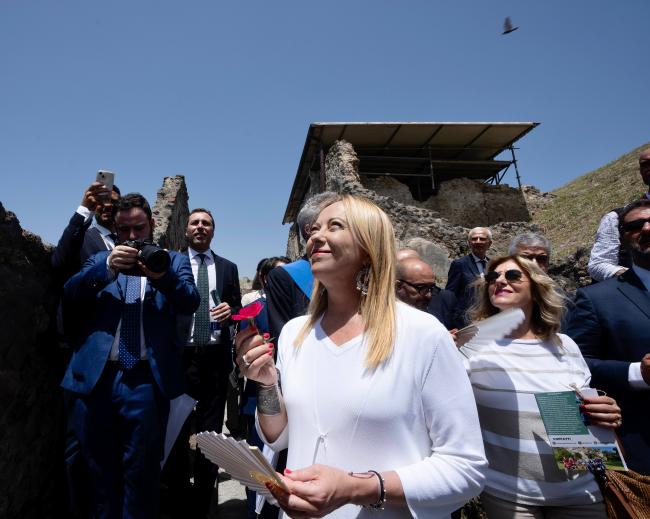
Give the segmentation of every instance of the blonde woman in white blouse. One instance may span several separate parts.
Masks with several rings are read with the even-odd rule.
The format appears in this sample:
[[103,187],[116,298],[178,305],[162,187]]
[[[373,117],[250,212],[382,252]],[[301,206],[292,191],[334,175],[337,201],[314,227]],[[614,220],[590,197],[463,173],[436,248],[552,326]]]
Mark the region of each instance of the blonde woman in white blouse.
[[393,227],[385,213],[370,201],[346,195],[335,196],[319,214],[307,246],[315,281],[314,290],[308,315],[289,321],[280,335],[276,366],[272,349],[254,331],[246,330],[237,336],[238,364],[246,376],[259,382],[257,426],[265,442],[275,449],[288,448],[287,470],[283,477],[292,493],[283,495],[271,487],[283,510],[292,517],[369,517],[374,508],[383,508],[382,518],[414,517],[429,518],[446,517],[481,490],[484,480],[485,462],[476,410],[467,376],[448,332],[434,317],[395,301],[395,256]]

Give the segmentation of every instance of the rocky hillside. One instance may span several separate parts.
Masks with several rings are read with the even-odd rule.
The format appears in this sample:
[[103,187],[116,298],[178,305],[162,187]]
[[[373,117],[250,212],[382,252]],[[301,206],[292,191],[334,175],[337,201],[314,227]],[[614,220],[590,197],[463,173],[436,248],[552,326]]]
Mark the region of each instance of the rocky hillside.
[[555,257],[565,257],[573,254],[581,247],[590,250],[601,218],[604,214],[612,209],[626,204],[644,193],[646,189],[639,176],[638,156],[642,150],[650,147],[650,142],[637,148],[596,170],[581,176],[549,194],[542,195],[543,201],[537,196],[533,196],[534,203],[538,206],[531,210],[533,220],[551,241],[555,249]]

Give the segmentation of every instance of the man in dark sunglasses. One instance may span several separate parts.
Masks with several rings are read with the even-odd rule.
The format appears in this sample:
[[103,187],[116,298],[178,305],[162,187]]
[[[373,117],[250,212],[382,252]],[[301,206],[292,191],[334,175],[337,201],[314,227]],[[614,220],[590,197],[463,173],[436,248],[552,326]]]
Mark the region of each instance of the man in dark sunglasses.
[[574,339],[582,351],[592,373],[591,386],[605,391],[617,401],[621,407],[623,424],[618,433],[624,447],[627,464],[631,469],[650,476],[650,388],[650,200],[644,199],[629,204],[621,214],[619,227],[622,244],[627,248],[631,258],[631,267],[620,276],[577,290],[575,305],[570,314],[565,332]]
[[430,265],[420,259],[410,257],[397,263],[396,276],[396,296],[404,303],[434,315],[448,330],[456,327],[455,318],[456,298],[452,291],[443,290],[436,286],[434,272]]
[[[588,270],[590,275],[594,281],[600,281],[623,274],[631,265],[631,261],[626,249],[622,245],[619,237],[618,226],[621,214],[625,208],[621,207],[613,210],[606,214],[601,220],[590,256]],[[646,149],[639,154],[639,170],[643,183],[649,186],[648,190],[640,199],[650,199],[650,149]]]
[[537,264],[544,272],[548,273],[548,269],[550,261],[551,247],[549,240],[540,234],[531,232],[521,234],[514,237],[509,246],[509,255],[518,255],[529,259]]

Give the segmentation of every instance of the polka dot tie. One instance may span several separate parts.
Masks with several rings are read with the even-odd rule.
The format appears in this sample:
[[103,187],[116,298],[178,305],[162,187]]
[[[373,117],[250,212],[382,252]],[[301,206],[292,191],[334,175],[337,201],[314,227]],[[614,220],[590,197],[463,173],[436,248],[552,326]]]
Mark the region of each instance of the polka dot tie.
[[200,297],[200,305],[195,314],[193,342],[198,345],[204,345],[208,343],[210,339],[209,295],[209,283],[207,265],[205,262],[206,255],[201,253],[197,255],[201,261],[198,269],[197,282],[197,287]]
[[127,370],[132,369],[140,359],[140,351],[141,347],[140,342],[141,286],[141,280],[140,276],[123,276],[126,286],[126,291],[124,304],[122,314],[119,343],[118,360],[122,369]]

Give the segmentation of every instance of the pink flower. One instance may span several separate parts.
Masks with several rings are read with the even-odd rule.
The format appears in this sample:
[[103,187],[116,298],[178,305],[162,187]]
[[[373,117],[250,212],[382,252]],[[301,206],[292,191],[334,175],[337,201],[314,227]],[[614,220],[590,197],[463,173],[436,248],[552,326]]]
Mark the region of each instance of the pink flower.
[[231,316],[231,320],[240,321],[246,319],[252,320],[262,311],[263,307],[262,303],[257,301],[242,308],[239,313]]

